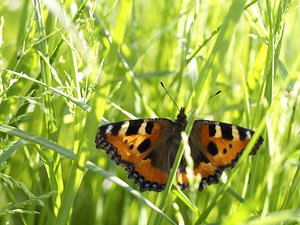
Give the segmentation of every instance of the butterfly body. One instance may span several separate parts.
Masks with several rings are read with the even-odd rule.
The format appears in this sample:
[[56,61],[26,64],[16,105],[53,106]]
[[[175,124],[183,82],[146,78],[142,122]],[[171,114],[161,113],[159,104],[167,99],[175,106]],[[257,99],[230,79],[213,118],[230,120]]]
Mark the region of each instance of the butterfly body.
[[[113,123],[100,126],[97,133],[95,142],[97,148],[105,150],[116,164],[121,165],[125,168],[128,173],[128,177],[134,180],[139,186],[141,191],[149,190],[156,191],[160,191],[164,189],[166,184],[178,150],[181,142],[181,132],[184,131],[187,125],[187,118],[184,112],[184,108],[181,108],[176,120],[174,121],[163,118],[130,120]],[[194,162],[194,175],[200,174],[202,178],[199,187],[200,190],[204,187],[212,183],[216,183],[221,175],[224,169],[233,167],[251,138],[254,132],[244,128],[220,122],[203,120],[196,120],[193,125],[189,138],[189,143],[191,150],[191,156]],[[178,185],[182,189],[188,188],[188,180],[185,169],[186,165],[185,158],[183,157],[179,166],[177,176]],[[260,137],[253,148],[250,154],[254,154],[264,140]]]

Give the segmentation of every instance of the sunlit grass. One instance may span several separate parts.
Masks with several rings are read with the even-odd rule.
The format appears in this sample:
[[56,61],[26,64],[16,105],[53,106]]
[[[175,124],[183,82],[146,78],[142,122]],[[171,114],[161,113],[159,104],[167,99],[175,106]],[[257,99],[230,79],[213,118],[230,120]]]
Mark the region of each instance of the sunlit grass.
[[[300,222],[300,175],[299,170],[300,148],[299,134],[300,46],[298,38],[300,32],[299,3],[288,1],[167,1],[163,2],[139,1],[66,2],[62,5],[49,1],[40,2],[23,0],[14,10],[10,1],[3,1],[0,5],[0,145],[0,223],[21,224],[197,224],[207,223],[240,224],[295,224]],[[222,121],[253,129],[264,137],[264,143],[255,156],[241,158],[235,169],[224,174],[220,183],[211,185],[202,191],[180,191],[175,188],[159,193],[151,192],[139,193],[138,188],[127,176],[124,170],[114,164],[104,152],[96,150],[94,142],[97,127],[103,122],[113,122],[131,118],[160,117],[175,119],[178,111],[160,85],[162,81],[179,106],[186,107],[189,122],[187,134],[194,119],[208,119]],[[211,98],[218,91],[222,92]]]

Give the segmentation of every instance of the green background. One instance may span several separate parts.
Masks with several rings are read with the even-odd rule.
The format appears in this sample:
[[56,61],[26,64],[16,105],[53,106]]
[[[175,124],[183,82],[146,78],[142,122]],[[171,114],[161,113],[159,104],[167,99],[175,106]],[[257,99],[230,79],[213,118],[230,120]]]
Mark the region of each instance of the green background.
[[[0,9],[0,224],[203,224],[296,224],[300,222],[300,190],[299,186],[300,130],[299,98],[300,80],[300,5],[299,1],[245,1],[241,0],[225,1],[220,0],[204,1],[197,0],[165,1],[133,0],[77,1],[1,0]],[[189,122],[187,134],[194,119],[206,119],[222,121],[253,129],[266,140],[254,157],[248,157],[244,154],[234,170],[225,172],[220,183],[211,185],[202,191],[179,191],[175,186],[161,193],[151,192],[140,193],[137,186],[127,176],[123,168],[116,166],[103,151],[96,150],[94,140],[98,126],[103,122],[112,122],[134,118],[159,117],[175,119],[178,112],[175,106],[160,85],[161,80],[178,105],[186,107]],[[222,92],[211,98],[218,91]]]

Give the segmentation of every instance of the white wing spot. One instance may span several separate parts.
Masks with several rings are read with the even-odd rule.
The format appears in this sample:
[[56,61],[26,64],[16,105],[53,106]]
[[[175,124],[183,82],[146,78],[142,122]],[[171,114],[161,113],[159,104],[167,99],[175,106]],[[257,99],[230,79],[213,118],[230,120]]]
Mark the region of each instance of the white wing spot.
[[236,126],[233,125],[232,128],[232,135],[235,140],[240,140],[240,137],[239,132]]
[[145,134],[146,133],[145,129],[147,124],[147,122],[143,122],[140,127],[138,131],[138,134]]
[[222,133],[220,125],[216,124],[215,126],[216,132],[214,136],[216,138],[222,138]]
[[112,125],[109,125],[107,128],[105,133],[107,134],[110,133],[113,127]]
[[251,139],[252,136],[249,130],[247,132],[246,130],[246,135],[248,139]]
[[126,132],[129,126],[130,122],[129,121],[125,121],[122,125],[119,131],[119,135],[125,135]]

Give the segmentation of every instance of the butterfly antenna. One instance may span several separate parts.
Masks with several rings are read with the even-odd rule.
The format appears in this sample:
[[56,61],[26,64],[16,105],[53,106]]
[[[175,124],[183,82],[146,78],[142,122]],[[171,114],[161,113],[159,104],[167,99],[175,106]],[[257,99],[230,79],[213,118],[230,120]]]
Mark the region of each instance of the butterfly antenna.
[[160,82],[161,85],[170,98],[173,102],[178,110],[179,112],[180,110],[178,106],[175,101],[167,90],[164,85],[163,82]]
[[218,91],[214,94],[209,97],[209,100],[217,95],[221,93],[221,90]]

